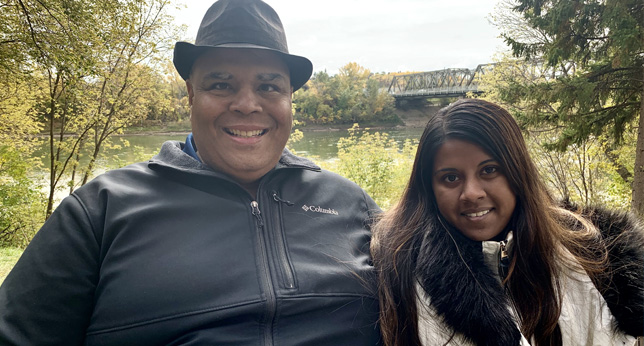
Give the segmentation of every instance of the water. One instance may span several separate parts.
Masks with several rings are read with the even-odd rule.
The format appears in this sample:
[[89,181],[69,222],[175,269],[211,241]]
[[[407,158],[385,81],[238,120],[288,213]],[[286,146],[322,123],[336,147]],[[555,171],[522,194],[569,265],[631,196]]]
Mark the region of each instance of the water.
[[[303,139],[290,145],[291,149],[301,156],[312,156],[324,161],[331,160],[337,158],[337,143],[340,138],[349,136],[347,130],[331,131],[320,131],[304,132]],[[368,132],[374,132],[387,133],[389,137],[401,144],[406,139],[419,139],[422,133],[423,128],[393,128],[395,129],[377,130],[369,130]]]
[[[187,133],[182,134],[162,134],[128,135],[112,137],[112,143],[120,145],[120,148],[104,148],[102,157],[96,164],[95,174],[127,164],[149,159],[157,153],[164,142],[168,140],[185,141]],[[324,131],[311,131],[303,132],[304,135],[302,139],[289,145],[290,149],[300,156],[314,157],[318,160],[327,161],[335,159],[337,155],[337,143],[340,138],[349,136],[347,130],[326,130]],[[423,128],[395,128],[383,130],[369,130],[369,132],[377,132],[386,133],[400,144],[406,139],[419,139]],[[47,143],[43,143],[41,149],[35,154],[41,156],[47,153]],[[48,167],[48,162],[43,162],[44,167]],[[126,141],[130,146],[125,146]]]
[[[161,134],[129,135],[112,137],[112,144],[118,145],[111,148],[104,148],[102,154],[95,164],[93,177],[106,171],[124,166],[131,163],[144,161],[157,154],[164,142],[168,140],[185,141],[187,133],[180,134]],[[330,161],[337,158],[337,143],[340,138],[349,136],[347,130],[327,130],[323,131],[305,131],[301,140],[291,144],[290,149],[300,156],[311,157],[318,161]],[[48,142],[44,139],[40,148],[34,154],[43,158],[43,169],[35,169],[32,177],[39,181],[44,194],[48,194],[49,175],[48,171],[49,163],[46,159],[48,152]],[[378,132],[385,133],[401,144],[406,139],[419,139],[422,133],[422,128],[394,128],[396,129],[378,130]],[[68,188],[62,188],[69,180],[69,175],[62,179],[54,197],[56,204],[70,193]],[[86,164],[88,160],[86,156],[81,163]],[[80,177],[76,177],[76,185],[78,185]],[[369,132],[376,132],[376,130],[369,130]]]

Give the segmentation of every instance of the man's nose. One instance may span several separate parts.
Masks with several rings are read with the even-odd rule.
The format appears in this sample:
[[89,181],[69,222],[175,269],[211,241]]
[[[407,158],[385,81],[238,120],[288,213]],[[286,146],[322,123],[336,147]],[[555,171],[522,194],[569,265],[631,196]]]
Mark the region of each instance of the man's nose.
[[460,198],[465,201],[473,202],[480,199],[484,198],[486,196],[486,192],[484,187],[482,183],[479,179],[466,179],[464,183],[463,182],[463,187]]
[[258,94],[251,88],[242,88],[236,92],[230,105],[230,110],[244,115],[248,115],[262,110]]

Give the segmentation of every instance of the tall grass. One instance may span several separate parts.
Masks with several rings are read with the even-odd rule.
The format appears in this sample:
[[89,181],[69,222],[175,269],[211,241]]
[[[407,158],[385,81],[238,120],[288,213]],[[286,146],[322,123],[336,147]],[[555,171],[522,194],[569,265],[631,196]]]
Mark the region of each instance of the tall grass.
[[4,248],[0,248],[0,286],[5,278],[18,260],[22,253],[24,249],[13,247],[8,247]]

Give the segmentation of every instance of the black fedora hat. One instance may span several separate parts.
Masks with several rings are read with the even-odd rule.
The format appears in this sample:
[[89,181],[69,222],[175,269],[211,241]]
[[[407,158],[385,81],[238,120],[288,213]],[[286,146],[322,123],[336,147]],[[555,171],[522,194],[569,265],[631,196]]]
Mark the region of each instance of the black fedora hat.
[[199,55],[211,48],[242,48],[265,49],[277,52],[283,58],[289,69],[291,82],[294,91],[298,89],[308,81],[312,72],[312,64],[307,58],[289,54],[284,30],[280,19],[275,11],[267,4],[259,0],[221,0],[214,3],[207,11],[198,30],[195,45],[187,42],[177,42],[175,46],[173,62],[178,72],[184,80],[189,78],[192,66]]

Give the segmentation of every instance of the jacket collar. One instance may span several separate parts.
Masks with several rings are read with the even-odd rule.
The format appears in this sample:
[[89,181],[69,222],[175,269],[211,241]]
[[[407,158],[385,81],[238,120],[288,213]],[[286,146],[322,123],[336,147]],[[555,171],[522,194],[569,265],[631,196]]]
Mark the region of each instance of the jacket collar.
[[[151,159],[148,163],[151,169],[158,168],[176,170],[189,173],[203,174],[219,176],[225,176],[215,171],[207,165],[197,160],[184,151],[185,143],[177,141],[166,141],[162,146],[160,152]],[[316,165],[310,160],[292,154],[286,147],[283,151],[279,161],[274,169],[293,168],[298,168],[316,171],[321,171],[320,167]]]
[[493,271],[486,263],[482,249],[482,243],[459,236],[460,232],[447,230],[435,218],[430,224],[423,240],[419,253],[415,271],[420,285],[428,296],[430,305],[447,325],[473,343],[479,345],[520,345],[521,335],[514,318],[509,309],[510,304],[500,283],[498,273]]

